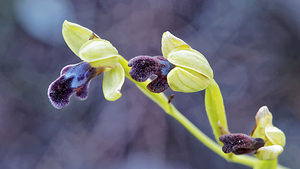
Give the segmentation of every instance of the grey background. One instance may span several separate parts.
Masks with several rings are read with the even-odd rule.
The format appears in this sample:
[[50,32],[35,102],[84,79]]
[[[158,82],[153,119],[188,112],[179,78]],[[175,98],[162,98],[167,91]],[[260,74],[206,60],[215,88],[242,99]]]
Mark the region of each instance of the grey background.
[[[232,132],[241,132],[250,134],[255,124],[254,117],[258,109],[264,105],[268,106],[274,117],[274,124],[285,132],[287,139],[285,150],[279,157],[279,162],[291,168],[299,168],[300,116],[300,77],[299,43],[300,31],[300,0],[254,0],[250,1],[232,0],[223,1],[211,0],[92,0],[86,1],[75,0],[0,0],[0,57],[0,169],[163,169],[190,169],[211,168],[215,169],[234,168],[248,168],[243,166],[227,162],[213,153],[199,142],[176,121],[167,115],[156,105],[139,91],[132,82],[126,80],[122,90],[123,97],[114,103],[105,100],[102,93],[102,75],[93,80],[89,89],[89,98],[84,102],[72,97],[70,105],[62,110],[57,110],[52,107],[46,95],[49,84],[58,77],[61,68],[69,64],[80,62],[63,41],[60,28],[64,19],[81,24],[96,32],[101,37],[110,41],[127,60],[138,55],[160,55],[161,36],[164,31],[168,30],[185,41],[205,55],[213,68],[215,77],[222,91],[228,117],[229,127]],[[178,93],[168,90],[166,95],[175,94],[173,102],[194,124],[211,137],[212,133],[204,109],[204,92],[188,94]]]

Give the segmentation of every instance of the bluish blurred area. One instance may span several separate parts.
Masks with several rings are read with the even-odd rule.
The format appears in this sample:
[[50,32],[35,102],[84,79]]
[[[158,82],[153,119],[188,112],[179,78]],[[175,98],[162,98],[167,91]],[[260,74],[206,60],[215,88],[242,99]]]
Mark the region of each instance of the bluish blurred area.
[[[66,65],[81,62],[64,43],[61,32],[62,24],[65,19],[78,23],[93,30],[101,37],[110,41],[127,60],[139,55],[161,55],[160,45],[162,32],[169,30],[205,55],[213,68],[215,77],[222,91],[231,132],[240,132],[250,134],[255,124],[254,116],[261,106],[267,105],[273,114],[274,124],[285,132],[287,139],[285,150],[279,157],[280,163],[291,168],[299,168],[300,142],[300,16],[300,0],[254,0],[250,1],[230,0],[225,1],[211,0],[97,0],[84,1],[80,0],[0,0],[0,7],[0,94],[0,169],[192,169],[209,168],[213,169],[248,168],[243,166],[227,162],[215,154],[199,142],[176,121],[167,115],[154,103],[145,96],[127,79],[122,90],[122,98],[115,102],[109,102],[104,99],[102,92],[101,76],[92,81],[89,90],[89,98],[83,102],[73,97],[68,107],[58,111],[52,107],[47,97],[47,86],[59,76],[60,69]],[[204,92],[188,94],[178,93],[168,90],[167,95],[176,94],[172,102],[200,129],[213,138],[204,107]]]

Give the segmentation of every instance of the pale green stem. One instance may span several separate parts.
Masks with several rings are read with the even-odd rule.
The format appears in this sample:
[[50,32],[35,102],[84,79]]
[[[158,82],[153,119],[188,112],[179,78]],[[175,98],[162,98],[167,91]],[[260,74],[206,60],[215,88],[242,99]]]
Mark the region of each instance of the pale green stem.
[[273,159],[275,160],[262,161],[264,160],[259,160],[256,164],[254,168],[255,169],[276,169],[277,167],[277,159]]
[[128,67],[128,63],[125,59],[121,58],[120,62],[123,67],[125,71],[125,76],[137,85],[138,88],[147,96],[157,104],[168,114],[177,120],[193,135],[201,142],[207,147],[224,159],[231,162],[237,163],[251,167],[254,167],[255,165],[258,161],[256,158],[246,155],[239,155],[239,156],[232,154],[225,154],[222,150],[221,146],[218,144],[213,140],[207,136],[201,131],[184,116],[170,103],[168,103],[168,98],[162,93],[153,93],[148,90],[146,86],[149,82],[150,81],[142,82],[138,82],[132,79],[129,73],[130,68]]
[[290,169],[286,167],[278,164],[278,160],[276,159],[272,160],[258,160],[258,161],[254,167],[254,169]]

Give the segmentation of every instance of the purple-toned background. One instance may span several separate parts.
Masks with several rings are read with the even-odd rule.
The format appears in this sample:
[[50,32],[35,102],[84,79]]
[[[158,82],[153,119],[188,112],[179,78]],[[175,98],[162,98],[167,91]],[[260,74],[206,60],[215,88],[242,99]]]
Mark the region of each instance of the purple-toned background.
[[[130,81],[126,80],[122,90],[123,97],[114,103],[105,100],[102,93],[101,76],[91,82],[88,99],[82,102],[73,97],[69,106],[62,110],[53,109],[47,97],[47,89],[49,84],[58,77],[60,69],[67,64],[76,63],[80,61],[71,51],[64,42],[61,33],[62,22],[66,19],[76,22],[93,30],[101,37],[110,41],[118,50],[121,55],[128,59],[138,55],[160,55],[161,36],[164,31],[168,30],[188,43],[207,57],[214,71],[215,79],[219,84],[223,94],[231,132],[250,133],[254,126],[254,117],[260,106],[267,105],[274,116],[274,124],[285,132],[288,141],[284,152],[279,158],[279,162],[291,168],[298,168],[300,164],[299,158],[300,154],[300,122],[300,56],[300,19],[300,0],[254,0],[250,1],[230,0],[225,1],[209,0],[125,0],[121,1],[111,0],[1,0],[0,5],[0,57],[0,169],[189,169],[210,168],[214,169],[247,168],[243,166],[226,162],[200,143],[176,121],[167,115],[155,104],[141,93]],[[177,93],[167,90],[166,95],[175,94],[173,102],[187,117],[205,133],[213,137],[204,109],[204,92],[189,94]]]

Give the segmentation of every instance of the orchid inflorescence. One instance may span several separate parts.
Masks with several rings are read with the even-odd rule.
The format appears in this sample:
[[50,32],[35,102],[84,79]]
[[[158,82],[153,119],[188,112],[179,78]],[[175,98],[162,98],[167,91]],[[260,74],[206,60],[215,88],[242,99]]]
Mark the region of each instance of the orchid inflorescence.
[[[265,160],[275,161],[280,153],[282,153],[285,142],[285,136],[283,132],[272,124],[272,115],[265,105],[260,109],[255,117],[256,125],[253,130],[251,136],[241,133],[229,133],[222,95],[216,82],[213,78],[213,71],[207,59],[198,51],[190,47],[187,43],[168,32],[163,33],[161,44],[162,55],[153,57],[145,55],[138,56],[133,58],[128,62],[119,54],[117,50],[109,41],[102,39],[92,31],[77,24],[66,21],[63,24],[62,34],[65,40],[70,49],[82,60],[82,62],[66,66],[61,70],[60,77],[50,84],[48,91],[48,96],[50,101],[55,108],[60,109],[68,105],[71,96],[74,94],[82,100],[87,98],[89,82],[95,77],[103,73],[103,93],[105,98],[110,101],[115,101],[121,97],[121,89],[125,79],[125,76],[134,82],[143,92],[183,125],[202,142],[225,159],[230,160],[233,155],[227,156],[223,153],[233,153],[237,155],[253,153],[260,162],[256,162],[254,158],[248,157],[240,161],[232,161],[246,165],[258,168],[265,165],[269,165],[269,163],[260,163]],[[179,112],[166,98],[162,92],[170,88],[174,91],[188,93],[205,90],[205,105],[209,121],[216,139],[219,144],[206,142],[208,138]],[[214,149],[220,145],[222,146],[222,153],[218,150]],[[214,142],[212,139],[208,142]]]

